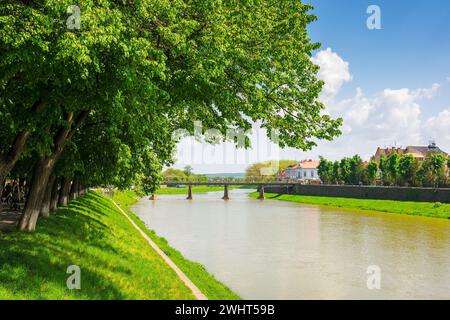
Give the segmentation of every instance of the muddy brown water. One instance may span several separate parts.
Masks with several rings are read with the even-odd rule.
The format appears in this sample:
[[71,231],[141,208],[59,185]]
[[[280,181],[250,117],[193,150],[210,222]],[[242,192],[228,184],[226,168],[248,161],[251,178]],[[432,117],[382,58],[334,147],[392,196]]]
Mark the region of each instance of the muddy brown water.
[[[450,299],[450,221],[437,219],[402,215],[337,209],[271,200],[260,201],[248,197],[248,190],[231,190],[229,202],[221,200],[222,192],[194,195],[194,200],[188,202],[185,195],[160,196],[158,201],[143,199],[131,209],[151,228],[189,259],[203,264],[209,272],[245,299]],[[373,266],[381,272],[375,278],[369,272]]]

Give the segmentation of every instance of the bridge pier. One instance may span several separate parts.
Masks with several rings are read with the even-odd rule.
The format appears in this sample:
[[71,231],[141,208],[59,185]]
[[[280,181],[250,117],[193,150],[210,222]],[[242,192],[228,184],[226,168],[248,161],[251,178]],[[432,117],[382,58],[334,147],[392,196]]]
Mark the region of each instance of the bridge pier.
[[191,200],[193,199],[192,192],[192,187],[190,184],[188,187],[188,195],[187,200]]
[[263,185],[259,185],[259,195],[258,199],[263,200],[265,199],[264,188],[264,186]]
[[[261,200],[265,199],[265,187],[280,187],[286,187],[287,193],[291,193],[291,189],[295,190],[295,188],[299,183],[285,182],[241,182],[223,181],[218,182],[178,182],[177,184],[168,182],[162,183],[168,186],[172,185],[183,186],[188,186],[187,200],[193,200],[193,186],[209,186],[224,187],[224,193],[222,199],[225,200],[230,200],[229,189],[230,186],[257,186],[258,197],[257,198]],[[156,195],[152,195],[152,199],[156,200]]]
[[229,200],[228,185],[224,185],[224,195],[222,199],[227,201]]

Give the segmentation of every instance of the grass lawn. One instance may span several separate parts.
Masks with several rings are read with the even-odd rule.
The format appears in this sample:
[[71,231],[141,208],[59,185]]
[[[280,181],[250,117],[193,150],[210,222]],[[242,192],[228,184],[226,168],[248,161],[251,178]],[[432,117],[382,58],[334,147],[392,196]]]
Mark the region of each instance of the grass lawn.
[[[95,193],[89,193],[72,202],[69,207],[60,209],[48,219],[39,219],[36,233],[13,233],[0,235],[0,299],[194,299],[192,293],[122,214],[117,209],[109,198]],[[185,260],[180,254],[175,262],[185,264],[178,266],[184,270],[185,265],[192,266],[189,276],[196,275],[191,279],[200,289],[209,288],[203,292],[211,299],[220,299],[237,298],[237,296],[217,281],[198,265]],[[81,290],[67,290],[66,282],[68,277],[67,268],[73,264],[81,268]],[[115,197],[123,206],[134,201],[125,195]],[[166,244],[165,252],[170,251]],[[204,280],[206,284],[198,283]]]
[[113,199],[118,203],[122,204],[122,208],[130,217],[159,247],[186,275],[209,299],[218,300],[224,299],[231,300],[241,299],[240,297],[234,293],[228,288],[214,278],[214,276],[210,275],[202,265],[185,259],[180,252],[170,246],[166,239],[157,236],[153,230],[148,229],[144,223],[127,207],[137,202],[137,195],[132,191],[126,191],[124,192],[115,192]]
[[[295,195],[280,195],[267,193],[265,198],[293,202],[307,204],[331,206],[333,207],[384,212],[432,217],[435,218],[442,218],[446,219],[450,218],[450,204],[419,202],[409,202],[386,200],[357,199],[347,198],[324,197]],[[254,198],[258,198],[258,193],[252,193],[250,196]]]

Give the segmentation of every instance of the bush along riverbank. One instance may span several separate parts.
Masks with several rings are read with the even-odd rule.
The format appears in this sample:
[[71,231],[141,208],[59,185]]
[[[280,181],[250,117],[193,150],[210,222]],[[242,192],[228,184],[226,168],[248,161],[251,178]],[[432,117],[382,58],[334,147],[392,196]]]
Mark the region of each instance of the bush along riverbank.
[[[267,199],[286,201],[305,204],[320,205],[341,208],[390,213],[413,215],[430,217],[435,218],[450,219],[450,204],[435,203],[427,202],[413,202],[385,200],[359,199],[311,196],[293,195],[283,195],[267,193],[265,195]],[[258,198],[258,193],[253,193],[249,195],[254,198]]]
[[[153,299],[159,300],[170,299],[194,299],[192,292],[132,225],[109,198],[91,191],[71,202],[68,207],[60,209],[48,218],[40,220],[37,231],[33,233],[13,233],[0,235],[0,299]],[[186,260],[163,240],[147,229],[139,219],[126,208],[136,201],[133,193],[116,193],[113,198],[128,214],[162,249],[209,299],[238,299],[239,297],[209,274],[201,265]],[[69,289],[67,285],[68,278],[77,273],[79,269],[79,290],[75,278],[69,278],[73,286]]]

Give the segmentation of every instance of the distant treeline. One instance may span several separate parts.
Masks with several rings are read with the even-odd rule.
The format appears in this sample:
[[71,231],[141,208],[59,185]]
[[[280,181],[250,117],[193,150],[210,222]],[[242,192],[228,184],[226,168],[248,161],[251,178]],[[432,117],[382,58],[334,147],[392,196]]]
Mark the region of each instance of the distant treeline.
[[193,167],[187,166],[182,170],[171,168],[170,168],[163,172],[163,178],[164,182],[174,183],[181,182],[208,182],[208,178],[206,175],[198,174],[194,174],[192,168]]
[[298,164],[298,161],[294,160],[274,160],[272,161],[268,161],[255,163],[251,165],[246,169],[245,178],[245,182],[267,182],[276,181],[278,174],[290,166]]
[[421,161],[409,154],[403,155],[393,154],[388,157],[381,157],[379,162],[373,160],[368,163],[363,161],[358,154],[350,158],[345,158],[339,161],[330,161],[322,157],[320,158],[319,175],[324,184],[370,185],[400,186],[421,187],[441,187],[448,186],[450,182],[448,175],[450,164],[450,159],[444,155],[430,152],[423,161]]

